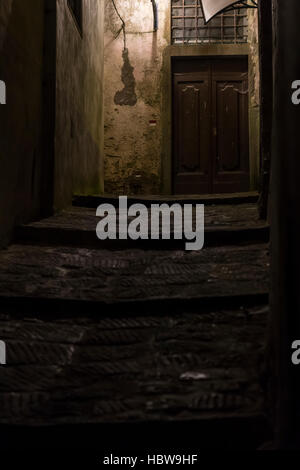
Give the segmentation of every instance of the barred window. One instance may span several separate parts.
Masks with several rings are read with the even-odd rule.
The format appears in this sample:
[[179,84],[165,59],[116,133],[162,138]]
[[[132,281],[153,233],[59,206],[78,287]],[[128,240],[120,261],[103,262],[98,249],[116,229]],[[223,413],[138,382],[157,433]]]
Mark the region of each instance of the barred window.
[[218,15],[214,18],[206,25],[204,19],[201,4],[201,0],[172,0],[172,41],[174,44],[181,43],[187,43],[191,44],[200,43],[240,43],[247,42],[248,38],[248,24],[247,9],[243,8],[231,10]]
[[82,33],[82,0],[67,0],[68,5],[71,11],[74,18],[76,24],[79,29],[80,33]]

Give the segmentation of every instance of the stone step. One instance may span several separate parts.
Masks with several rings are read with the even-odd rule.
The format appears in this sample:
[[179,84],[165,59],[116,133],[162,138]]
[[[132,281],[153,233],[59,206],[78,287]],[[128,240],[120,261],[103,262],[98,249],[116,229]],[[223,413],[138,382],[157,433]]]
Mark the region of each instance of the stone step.
[[[250,243],[244,232],[267,233],[269,228],[258,220],[256,206],[251,203],[232,206],[206,206],[206,240],[212,234],[227,233],[232,243],[234,232],[244,233],[236,247],[219,240],[220,246],[208,246],[200,251],[135,249],[105,250],[94,234],[97,221],[94,210],[76,207],[48,219],[21,227],[17,235],[20,242],[0,252],[0,322],[1,340],[6,341],[8,365],[1,370],[0,394],[2,446],[10,447],[54,444],[78,448],[97,444],[95,436],[105,433],[104,443],[111,449],[111,440],[130,434],[134,446],[143,444],[143,429],[154,429],[153,453],[157,453],[158,443],[183,445],[185,437],[200,450],[220,448],[253,450],[269,439],[269,429],[265,418],[260,378],[268,310],[269,260],[268,245],[264,243]],[[177,442],[166,438],[167,433],[173,435],[182,436]],[[97,240],[97,248],[89,248],[92,238]]]
[[[250,192],[217,194],[195,195],[160,195],[138,196],[128,196],[128,204],[143,203],[148,207],[152,204],[160,204],[164,203],[171,204],[175,203],[186,204],[224,205],[239,204],[245,203],[252,204],[257,203],[260,194],[256,191]],[[114,205],[118,205],[118,196],[106,194],[108,195],[90,195],[92,196],[76,195],[73,198],[73,206],[84,207],[95,209],[101,204],[105,203],[109,203]]]
[[[65,245],[115,250],[138,248],[145,250],[176,250],[185,249],[186,241],[183,234],[182,240],[161,240],[150,239],[146,240],[108,240],[100,241],[96,235],[96,227],[99,219],[93,209],[75,207],[49,218],[26,225],[22,225],[16,229],[15,238],[15,243],[22,243],[52,245]],[[211,205],[205,207],[205,246],[215,246],[265,242],[269,241],[269,226],[265,221],[259,220],[256,204],[240,204],[238,205]],[[174,227],[170,227],[173,232]]]
[[173,309],[185,307],[197,308],[214,305],[231,305],[261,299],[267,300],[269,263],[268,246],[263,244],[244,246],[233,246],[209,248],[197,252],[128,250],[120,251],[96,250],[73,247],[66,247],[15,245],[0,253],[0,299],[8,303],[19,299],[22,304],[29,303],[29,309],[34,307],[33,301],[41,301],[41,309],[45,303],[52,309],[51,302],[57,303],[62,302],[71,312],[82,309],[87,303],[92,304],[99,315],[109,311],[128,311],[134,314],[145,309]]
[[13,443],[16,449],[22,438],[28,446],[47,441],[59,444],[58,435],[64,444],[83,446],[94,444],[104,429],[109,449],[113,449],[112,436],[121,438],[122,431],[130,432],[131,440],[126,443],[127,451],[132,446],[149,448],[149,442],[142,442],[143,431],[153,429],[155,436],[150,444],[157,450],[158,443],[177,446],[184,443],[185,436],[189,436],[190,444],[200,450],[208,448],[255,449],[269,438],[267,423],[263,411],[263,397],[260,382],[264,353],[264,340],[269,308],[263,304],[244,309],[227,309],[187,312],[183,309],[177,314],[170,310],[161,315],[155,309],[151,315],[145,315],[143,310],[134,318],[123,313],[115,316],[90,314],[88,306],[78,315],[53,310],[49,318],[39,310],[33,310],[30,318],[21,309],[14,313],[1,310],[0,317],[1,338],[6,341],[8,366],[1,369],[0,394],[1,414],[0,418],[1,442]]

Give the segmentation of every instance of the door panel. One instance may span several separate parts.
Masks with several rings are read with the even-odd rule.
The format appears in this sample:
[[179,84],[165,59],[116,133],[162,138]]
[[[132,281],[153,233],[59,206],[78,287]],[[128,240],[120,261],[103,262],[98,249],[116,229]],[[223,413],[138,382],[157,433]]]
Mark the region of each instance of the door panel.
[[208,75],[203,73],[197,74],[192,73],[183,75],[177,74],[175,78],[174,107],[175,113],[174,126],[175,148],[174,147],[175,157],[174,180],[175,192],[184,194],[188,186],[190,193],[197,192],[208,192],[210,180],[209,167],[210,137],[209,133],[210,103],[210,95]]
[[237,94],[234,90],[234,85],[232,81],[229,86],[228,82],[216,82],[216,104],[217,108],[216,112],[217,120],[216,124],[217,166],[219,172],[226,171],[235,171],[239,169],[240,165],[239,138],[239,98]]
[[249,186],[248,98],[248,86],[247,59],[180,60],[174,64],[173,72],[173,189],[175,193],[180,194],[230,192],[248,190]]
[[213,119],[213,145],[212,158],[214,167],[213,174],[213,185],[212,190],[214,193],[231,192],[238,192],[248,189],[249,181],[249,157],[248,126],[248,87],[247,74],[241,73],[227,74],[229,73],[219,73],[212,76],[212,83],[213,105],[212,113]]

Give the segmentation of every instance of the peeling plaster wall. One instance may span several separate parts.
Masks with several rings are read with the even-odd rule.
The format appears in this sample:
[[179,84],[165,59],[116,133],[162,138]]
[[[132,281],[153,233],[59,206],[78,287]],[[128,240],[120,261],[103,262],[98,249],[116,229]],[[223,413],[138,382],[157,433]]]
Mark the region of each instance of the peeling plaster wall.
[[[193,55],[204,56],[224,54],[239,55],[242,51],[249,56],[249,97],[250,165],[250,182],[252,190],[257,187],[259,167],[259,83],[257,10],[249,10],[249,44],[215,44],[183,45],[171,46],[170,41],[170,0],[161,0],[157,2],[158,8],[159,28],[157,33],[150,32],[153,28],[152,6],[150,0],[115,0],[118,10],[126,25],[126,45],[127,51],[124,63],[122,24],[115,11],[111,0],[106,0],[105,17],[105,189],[106,193],[125,194],[150,194],[171,192],[171,133],[170,126],[171,120],[170,57],[176,55]],[[156,121],[156,126],[149,126],[150,121]],[[124,97],[128,99],[127,103],[123,101]]]
[[83,0],[83,32],[82,37],[77,27],[66,0],[57,0],[57,54],[56,77],[56,123],[55,146],[55,163],[54,178],[55,182],[54,199],[54,206],[56,210],[70,204],[74,193],[88,194],[93,193],[101,193],[103,189],[103,89],[104,13],[104,0]]
[[26,221],[39,215],[40,207],[40,181],[42,158],[42,115],[43,49],[44,27],[44,0],[1,0],[0,5],[0,79],[6,82],[7,95],[6,104],[0,107],[0,161],[1,165],[0,178],[0,245],[4,245],[9,241],[15,225]]
[[168,44],[169,36],[169,0],[158,0],[159,32],[153,32],[153,14],[151,0],[115,0],[118,9],[126,24],[126,45],[127,51],[124,52],[124,37],[120,28],[122,24],[115,11],[111,0],[106,0],[105,15],[106,22],[105,27],[105,192],[110,193],[127,194],[150,193],[156,193],[160,192],[161,176],[161,74],[163,51]]
[[249,82],[249,87],[250,105],[253,107],[259,107],[260,102],[259,95],[259,62],[258,39],[258,17],[256,9],[248,9],[248,21],[249,27],[248,40],[250,48],[250,72],[249,74],[250,78]]

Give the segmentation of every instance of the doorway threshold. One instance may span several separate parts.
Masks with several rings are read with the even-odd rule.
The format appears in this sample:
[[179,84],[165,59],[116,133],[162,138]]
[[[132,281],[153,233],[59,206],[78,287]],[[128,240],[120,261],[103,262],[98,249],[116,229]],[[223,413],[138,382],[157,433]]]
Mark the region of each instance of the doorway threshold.
[[[206,205],[219,205],[234,204],[257,203],[259,194],[256,190],[251,192],[214,194],[192,195],[136,195],[128,196],[129,204],[142,203],[148,206],[152,204],[159,204],[166,203],[170,204],[174,203],[185,204],[199,204],[203,203]],[[101,204],[107,203],[116,204],[119,196],[117,195],[105,194],[103,195],[74,195],[73,200],[73,206],[92,208],[96,208]]]

